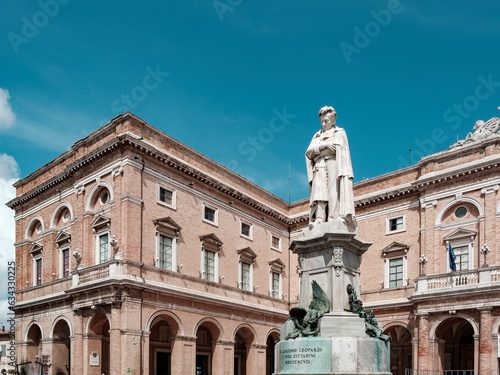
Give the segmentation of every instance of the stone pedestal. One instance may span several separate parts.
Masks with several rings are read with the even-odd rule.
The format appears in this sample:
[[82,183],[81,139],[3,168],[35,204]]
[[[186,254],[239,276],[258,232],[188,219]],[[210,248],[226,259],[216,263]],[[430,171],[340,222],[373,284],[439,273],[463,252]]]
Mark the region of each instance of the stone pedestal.
[[294,340],[280,341],[276,346],[276,366],[274,375],[282,375],[286,374],[303,375],[363,374],[384,375],[390,375],[390,343],[375,338],[337,337],[316,337],[306,338],[302,337]]
[[348,288],[349,283],[359,297],[359,271],[362,255],[371,244],[358,240],[356,230],[348,227],[338,220],[318,225],[309,230],[305,230],[303,237],[294,241],[289,249],[298,255],[301,269],[301,280],[299,305],[307,310],[312,299],[311,281],[316,281],[325,292],[331,303],[331,311],[318,320],[319,337],[298,337],[294,339],[285,340],[287,333],[294,329],[294,323],[290,320],[284,324],[281,334],[282,339],[276,346],[276,360],[275,375],[293,374],[298,375],[322,374],[327,375],[353,374],[374,375],[390,375],[390,343],[377,338],[370,337],[366,332],[365,321],[356,314],[350,312]]
[[359,297],[360,292],[359,287],[359,271],[362,254],[367,251],[371,244],[357,239],[356,231],[347,227],[339,219],[314,226],[311,230],[305,230],[303,237],[292,242],[290,249],[298,256],[301,273],[300,295],[299,306],[307,309],[312,298],[311,280],[316,280],[327,295],[331,303],[331,312],[342,314],[350,309],[346,285],[351,284]]

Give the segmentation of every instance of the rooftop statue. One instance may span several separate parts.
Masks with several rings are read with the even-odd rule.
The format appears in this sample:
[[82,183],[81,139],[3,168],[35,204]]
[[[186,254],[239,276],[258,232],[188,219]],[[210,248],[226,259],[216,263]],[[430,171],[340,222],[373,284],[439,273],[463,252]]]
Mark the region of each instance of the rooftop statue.
[[322,127],[313,137],[306,151],[306,160],[307,172],[310,189],[310,226],[329,221],[340,219],[348,225],[355,225],[353,190],[352,184],[353,174],[349,147],[346,132],[341,128],[336,126],[337,115],[333,107],[326,106],[320,109],[319,116]]
[[500,118],[494,117],[486,122],[482,120],[476,121],[473,128],[473,132],[468,133],[465,140],[460,140],[454,144],[449,147],[451,149],[462,146],[465,146],[479,142],[495,134],[498,134],[500,127]]

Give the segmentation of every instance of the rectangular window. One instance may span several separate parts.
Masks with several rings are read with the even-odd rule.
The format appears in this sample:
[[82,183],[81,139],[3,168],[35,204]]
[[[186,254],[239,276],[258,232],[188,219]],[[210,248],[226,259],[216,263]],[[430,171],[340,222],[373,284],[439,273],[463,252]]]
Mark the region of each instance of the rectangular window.
[[36,284],[37,286],[42,284],[42,260],[43,259],[39,258],[35,260],[36,278]]
[[403,258],[395,258],[389,260],[389,287],[402,287],[403,285]]
[[271,285],[272,289],[271,292],[271,296],[275,298],[279,298],[280,282],[280,274],[276,272],[272,272],[271,278],[272,276]]
[[245,236],[250,237],[250,233],[251,227],[249,224],[242,222],[241,225],[241,234]]
[[173,257],[172,244],[172,238],[159,234],[158,255],[158,262],[157,267],[168,270],[172,270],[172,261]]
[[272,235],[271,238],[271,247],[274,249],[280,250],[281,248],[281,241],[279,237],[274,235]]
[[70,254],[69,248],[67,248],[62,250],[62,255],[61,253],[62,259],[62,268],[63,266],[62,273],[62,277],[68,277],[70,272]]
[[250,283],[250,273],[251,265],[247,263],[242,263],[241,266],[241,289],[248,291],[250,291],[251,286]]
[[161,204],[175,209],[176,201],[176,194],[175,190],[167,188],[158,184],[158,190],[157,202]]
[[173,192],[164,188],[160,186],[159,189],[159,200],[169,205],[172,205],[173,199]]
[[99,235],[99,262],[101,263],[105,262],[109,260],[109,236],[108,232],[103,234]]
[[215,253],[210,251],[205,250],[204,263],[204,267],[205,279],[211,281],[215,281]]
[[405,217],[403,216],[397,216],[399,217],[395,217],[388,219],[387,218],[387,223],[386,232],[389,233],[396,232],[400,232],[405,230]]
[[456,257],[455,262],[457,271],[469,270],[469,247],[470,246],[466,245],[464,246],[454,247],[453,249]]
[[204,216],[205,220],[215,223],[216,221],[215,212],[216,214],[215,209],[205,206],[205,211]]

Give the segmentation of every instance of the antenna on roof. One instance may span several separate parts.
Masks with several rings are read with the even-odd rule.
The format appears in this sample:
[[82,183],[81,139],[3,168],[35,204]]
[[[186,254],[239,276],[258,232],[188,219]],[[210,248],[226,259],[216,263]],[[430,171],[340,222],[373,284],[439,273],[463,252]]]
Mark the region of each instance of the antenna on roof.
[[412,165],[411,164],[411,151],[412,151],[410,147],[408,150],[409,155],[408,158],[408,166]]

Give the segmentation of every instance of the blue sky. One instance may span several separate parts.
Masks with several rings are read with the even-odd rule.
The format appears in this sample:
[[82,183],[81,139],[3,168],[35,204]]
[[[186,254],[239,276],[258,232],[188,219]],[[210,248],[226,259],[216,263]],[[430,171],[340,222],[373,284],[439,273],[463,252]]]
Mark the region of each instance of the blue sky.
[[[303,154],[313,134],[320,126],[317,115],[319,107],[333,105],[338,112],[338,125],[346,129],[349,139],[356,182],[416,163],[421,156],[446,149],[459,138],[464,139],[476,120],[497,116],[500,103],[500,22],[500,2],[491,0],[478,2],[462,0],[316,1],[275,0],[271,2],[239,0],[112,2],[107,1],[47,0],[24,2],[5,0],[2,4],[0,32],[0,199],[7,201],[14,193],[10,186],[13,180],[26,176],[70,148],[73,143],[101,126],[119,113],[128,110],[170,135],[288,201],[290,173],[290,195],[292,202],[308,195]],[[0,220],[11,223],[10,212],[3,210]]]

